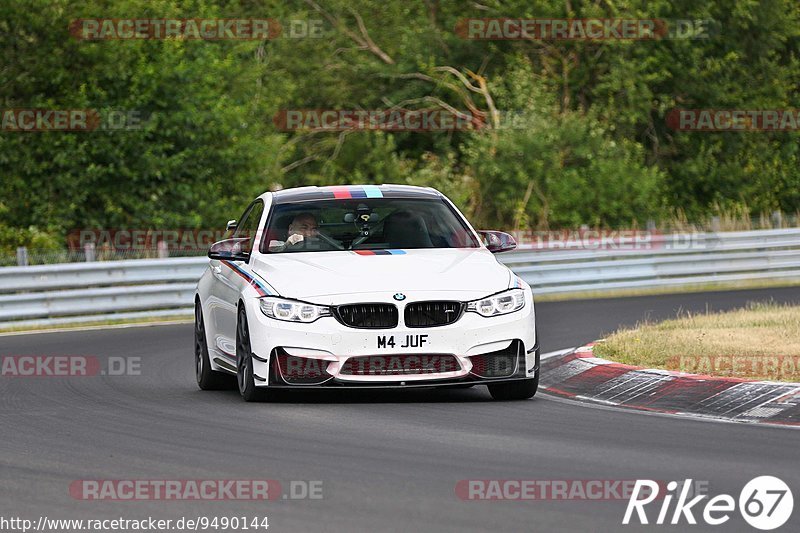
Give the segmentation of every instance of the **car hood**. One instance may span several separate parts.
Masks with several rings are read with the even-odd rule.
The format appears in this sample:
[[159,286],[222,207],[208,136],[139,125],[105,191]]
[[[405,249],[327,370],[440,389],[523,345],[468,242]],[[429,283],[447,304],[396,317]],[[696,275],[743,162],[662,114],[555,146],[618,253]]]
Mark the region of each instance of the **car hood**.
[[300,299],[307,299],[320,296],[366,293],[385,293],[388,298],[395,293],[425,291],[432,292],[457,291],[466,296],[479,297],[501,291],[508,288],[511,274],[509,269],[498,262],[490,252],[484,249],[420,249],[402,251],[384,255],[362,255],[349,251],[286,253],[260,256],[253,262],[253,270],[283,296]]

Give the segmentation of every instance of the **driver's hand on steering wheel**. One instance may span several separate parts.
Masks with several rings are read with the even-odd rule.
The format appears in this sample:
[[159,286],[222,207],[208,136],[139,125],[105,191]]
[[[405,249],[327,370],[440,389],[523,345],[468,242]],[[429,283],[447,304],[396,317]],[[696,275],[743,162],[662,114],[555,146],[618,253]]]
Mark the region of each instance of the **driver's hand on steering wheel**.
[[304,235],[299,233],[296,233],[289,236],[286,241],[286,246],[291,246],[304,241]]

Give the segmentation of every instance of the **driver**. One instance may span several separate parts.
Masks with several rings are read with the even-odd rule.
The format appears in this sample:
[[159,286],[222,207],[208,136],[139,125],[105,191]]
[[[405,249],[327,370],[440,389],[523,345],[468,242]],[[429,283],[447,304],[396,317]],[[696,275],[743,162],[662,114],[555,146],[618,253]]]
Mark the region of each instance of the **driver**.
[[290,247],[303,243],[307,239],[312,239],[318,236],[318,225],[316,217],[312,214],[307,212],[296,215],[288,227],[287,238],[284,245],[284,249]]

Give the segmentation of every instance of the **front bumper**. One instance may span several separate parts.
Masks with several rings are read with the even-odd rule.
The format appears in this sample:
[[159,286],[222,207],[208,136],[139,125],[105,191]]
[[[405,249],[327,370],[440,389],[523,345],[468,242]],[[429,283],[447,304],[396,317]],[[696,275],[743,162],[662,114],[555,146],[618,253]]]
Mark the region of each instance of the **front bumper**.
[[[539,371],[538,344],[532,295],[527,288],[525,308],[511,314],[487,318],[474,313],[465,313],[455,324],[425,328],[407,328],[402,322],[393,329],[359,329],[345,326],[332,317],[324,317],[311,324],[292,323],[268,318],[259,310],[257,298],[246,302],[256,387],[300,388],[304,387],[361,388],[432,387],[493,383],[534,378]],[[456,364],[422,372],[406,368],[400,373],[352,373],[353,359],[359,357],[383,358],[396,361],[444,358],[450,358]],[[294,369],[307,367],[322,372],[318,379],[296,379],[296,373],[287,372],[286,357],[303,359],[309,365],[296,365]],[[506,358],[499,365],[508,370],[496,375],[480,370],[500,357]],[[394,340],[395,348],[390,348],[379,341]]]
[[[522,352],[514,355],[514,371],[509,375],[498,377],[488,377],[477,375],[469,372],[465,375],[447,378],[435,377],[418,380],[409,380],[404,377],[393,376],[393,379],[378,382],[369,380],[359,381],[353,381],[332,376],[313,383],[296,383],[283,374],[280,364],[273,358],[270,369],[269,388],[291,389],[306,388],[353,389],[378,389],[433,388],[462,387],[468,385],[475,385],[511,382],[534,378],[538,374],[540,365],[539,349],[537,344],[529,354]],[[532,369],[525,369],[525,363],[529,355],[535,360]],[[491,356],[494,354],[485,354]]]

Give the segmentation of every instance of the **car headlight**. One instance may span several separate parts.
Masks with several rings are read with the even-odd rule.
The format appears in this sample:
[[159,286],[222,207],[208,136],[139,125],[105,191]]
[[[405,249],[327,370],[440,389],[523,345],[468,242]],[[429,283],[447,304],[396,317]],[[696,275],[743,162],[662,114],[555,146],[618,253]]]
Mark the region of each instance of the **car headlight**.
[[485,317],[497,316],[514,312],[523,308],[525,304],[525,295],[523,290],[519,289],[511,289],[482,299],[468,302],[466,309],[470,312],[475,312]]
[[331,316],[330,308],[326,306],[321,306],[304,302],[271,297],[260,298],[259,306],[263,314],[271,318],[284,321],[310,323],[324,316]]

